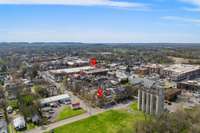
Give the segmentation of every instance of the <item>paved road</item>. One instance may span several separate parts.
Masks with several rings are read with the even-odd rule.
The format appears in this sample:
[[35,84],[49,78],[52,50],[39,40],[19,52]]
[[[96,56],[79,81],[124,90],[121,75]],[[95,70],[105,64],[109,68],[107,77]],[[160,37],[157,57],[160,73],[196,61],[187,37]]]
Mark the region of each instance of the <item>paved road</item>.
[[110,108],[106,109],[103,109],[95,112],[85,113],[81,115],[77,116],[67,119],[53,123],[43,127],[39,127],[28,131],[25,133],[41,133],[46,132],[58,127],[74,122],[90,117],[104,112],[112,109],[116,110],[118,109],[127,108],[130,104],[132,102],[129,102],[125,104],[119,104]]

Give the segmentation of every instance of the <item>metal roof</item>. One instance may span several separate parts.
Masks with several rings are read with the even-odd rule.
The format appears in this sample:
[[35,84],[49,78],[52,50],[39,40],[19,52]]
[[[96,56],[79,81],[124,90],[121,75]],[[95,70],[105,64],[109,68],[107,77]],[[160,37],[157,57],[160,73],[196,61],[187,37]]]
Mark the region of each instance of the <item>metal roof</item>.
[[59,101],[60,100],[70,99],[70,96],[67,94],[62,94],[64,95],[59,95],[47,98],[41,99],[40,102],[41,104],[45,104]]
[[175,73],[180,74],[187,73],[192,71],[199,70],[200,68],[200,66],[199,65],[195,65],[183,64],[175,64],[171,65],[167,67],[166,66],[163,70],[175,72]]
[[65,74],[72,73],[76,73],[82,71],[96,69],[93,67],[89,66],[85,66],[83,67],[69,68],[65,69],[51,70],[49,71],[52,73],[58,74],[63,73],[67,73]]

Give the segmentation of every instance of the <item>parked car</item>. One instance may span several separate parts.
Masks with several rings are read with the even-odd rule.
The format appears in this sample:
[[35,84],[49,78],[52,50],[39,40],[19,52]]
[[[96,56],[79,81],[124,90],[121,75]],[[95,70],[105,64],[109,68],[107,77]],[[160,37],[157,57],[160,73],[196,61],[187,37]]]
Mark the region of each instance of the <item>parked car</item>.
[[51,110],[48,112],[51,114],[55,113],[55,111]]
[[13,111],[13,108],[10,106],[7,107],[7,111],[10,115]]
[[54,108],[57,108],[58,106],[58,104],[56,103],[50,103],[50,106]]
[[19,116],[13,120],[13,124],[15,129],[17,130],[21,130],[25,128],[26,128],[26,122],[23,116]]
[[71,104],[71,101],[67,101],[65,102],[63,103],[67,105]]
[[4,113],[2,112],[0,112],[0,118],[4,116]]

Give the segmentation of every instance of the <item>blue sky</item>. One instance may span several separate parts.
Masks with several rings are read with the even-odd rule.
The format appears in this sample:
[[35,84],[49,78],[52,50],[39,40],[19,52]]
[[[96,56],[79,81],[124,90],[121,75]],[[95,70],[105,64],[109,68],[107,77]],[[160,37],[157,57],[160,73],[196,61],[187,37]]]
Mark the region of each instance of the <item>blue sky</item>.
[[27,42],[49,41],[60,42],[65,41],[88,42],[186,42],[200,42],[200,0],[0,0],[0,42],[4,41],[8,42],[29,41]]

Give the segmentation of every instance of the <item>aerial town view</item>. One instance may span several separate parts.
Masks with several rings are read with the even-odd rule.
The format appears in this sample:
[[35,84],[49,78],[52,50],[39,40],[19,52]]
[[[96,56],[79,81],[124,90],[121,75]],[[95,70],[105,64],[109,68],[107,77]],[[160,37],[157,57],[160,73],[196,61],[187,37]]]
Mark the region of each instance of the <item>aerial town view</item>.
[[59,0],[0,0],[0,133],[200,133],[200,36],[200,0],[176,0],[172,1],[164,0]]

